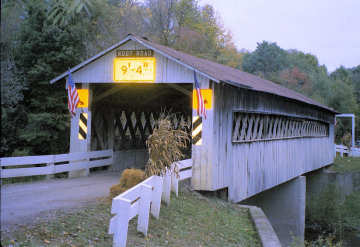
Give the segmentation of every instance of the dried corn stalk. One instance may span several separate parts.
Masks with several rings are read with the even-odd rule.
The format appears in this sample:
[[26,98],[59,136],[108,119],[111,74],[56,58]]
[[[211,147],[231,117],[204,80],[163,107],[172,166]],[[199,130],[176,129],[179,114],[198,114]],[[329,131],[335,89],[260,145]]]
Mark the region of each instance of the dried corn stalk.
[[179,124],[178,128],[176,130],[171,122],[172,116],[171,114],[162,113],[157,121],[156,126],[153,131],[153,132],[148,138],[146,142],[149,154],[149,158],[148,162],[146,166],[146,176],[157,175],[164,175],[166,171],[171,169],[175,174],[178,174],[178,170],[176,164],[172,169],[171,165],[175,162],[180,160],[185,157],[183,151],[189,144],[190,140],[189,135],[186,131],[190,124],[182,119]]

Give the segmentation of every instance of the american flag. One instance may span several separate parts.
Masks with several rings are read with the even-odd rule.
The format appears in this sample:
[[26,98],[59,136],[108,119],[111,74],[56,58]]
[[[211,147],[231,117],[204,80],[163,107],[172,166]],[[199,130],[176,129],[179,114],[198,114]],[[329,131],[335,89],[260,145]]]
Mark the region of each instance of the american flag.
[[79,102],[79,96],[75,85],[71,75],[71,73],[69,70],[68,82],[67,82],[68,100],[68,108],[71,114],[75,115],[75,110]]
[[198,116],[203,117],[206,119],[206,112],[204,100],[202,95],[201,92],[198,81],[197,80],[196,72],[194,70],[194,79],[196,92],[197,98],[197,103],[198,101],[197,108],[197,112]]

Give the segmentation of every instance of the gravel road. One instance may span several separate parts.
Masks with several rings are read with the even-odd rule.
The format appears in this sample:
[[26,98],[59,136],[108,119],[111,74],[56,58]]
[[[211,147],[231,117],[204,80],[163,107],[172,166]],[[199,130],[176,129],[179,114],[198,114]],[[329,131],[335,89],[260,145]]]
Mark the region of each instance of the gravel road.
[[112,172],[94,172],[87,177],[64,179],[53,179],[29,183],[13,184],[9,184],[1,186],[1,231],[8,231],[20,225],[29,224],[40,218],[49,216],[54,210],[71,210],[82,206],[88,203],[95,202],[99,198],[109,195],[109,188],[119,181],[120,174]]

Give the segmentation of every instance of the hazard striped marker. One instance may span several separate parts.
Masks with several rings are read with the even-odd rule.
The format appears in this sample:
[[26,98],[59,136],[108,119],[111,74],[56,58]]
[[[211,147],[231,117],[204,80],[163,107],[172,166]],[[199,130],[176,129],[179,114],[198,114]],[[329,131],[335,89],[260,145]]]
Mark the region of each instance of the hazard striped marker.
[[195,145],[201,145],[202,143],[202,118],[198,116],[194,116],[192,122],[192,143]]
[[86,113],[80,113],[79,126],[79,131],[78,138],[81,140],[85,140],[87,135],[87,124],[88,114]]

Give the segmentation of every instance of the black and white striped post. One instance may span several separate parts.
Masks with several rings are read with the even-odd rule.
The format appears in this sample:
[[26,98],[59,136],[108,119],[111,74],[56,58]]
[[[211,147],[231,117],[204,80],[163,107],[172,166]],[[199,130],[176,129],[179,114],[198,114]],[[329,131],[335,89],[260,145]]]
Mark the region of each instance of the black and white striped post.
[[201,145],[202,143],[202,117],[196,116],[194,116],[192,122],[192,141],[193,145]]

